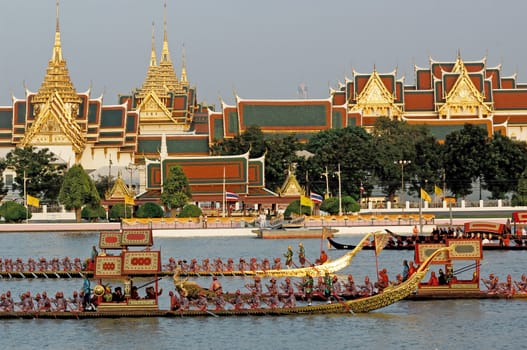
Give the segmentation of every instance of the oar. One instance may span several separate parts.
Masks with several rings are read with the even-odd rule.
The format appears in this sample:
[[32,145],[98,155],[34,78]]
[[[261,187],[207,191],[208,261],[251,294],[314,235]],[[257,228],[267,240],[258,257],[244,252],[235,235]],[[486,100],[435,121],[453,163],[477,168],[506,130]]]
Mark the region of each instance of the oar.
[[346,302],[334,292],[332,292],[332,294],[340,304],[344,306],[348,312],[352,313],[350,314],[354,314],[354,313]]
[[141,289],[142,288],[158,281],[162,280],[165,277],[162,277],[158,278],[156,280],[150,281],[142,285],[137,287],[137,289]]

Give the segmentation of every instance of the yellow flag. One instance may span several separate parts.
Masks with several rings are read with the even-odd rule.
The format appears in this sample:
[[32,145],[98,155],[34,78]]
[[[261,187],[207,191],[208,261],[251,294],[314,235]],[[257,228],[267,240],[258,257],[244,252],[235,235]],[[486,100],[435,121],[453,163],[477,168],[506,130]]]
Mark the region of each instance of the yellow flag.
[[421,198],[426,201],[429,202],[431,202],[431,198],[429,194],[424,190],[421,187]]
[[126,195],[125,196],[125,204],[128,205],[135,205],[135,201],[133,197]]
[[313,205],[313,203],[310,198],[305,196],[301,195],[300,202],[301,206],[305,206],[312,207]]
[[441,188],[436,185],[434,187],[434,193],[438,196],[442,195],[443,192]]
[[27,195],[27,205],[30,205],[35,207],[39,207],[39,199],[36,197],[30,196],[32,195]]

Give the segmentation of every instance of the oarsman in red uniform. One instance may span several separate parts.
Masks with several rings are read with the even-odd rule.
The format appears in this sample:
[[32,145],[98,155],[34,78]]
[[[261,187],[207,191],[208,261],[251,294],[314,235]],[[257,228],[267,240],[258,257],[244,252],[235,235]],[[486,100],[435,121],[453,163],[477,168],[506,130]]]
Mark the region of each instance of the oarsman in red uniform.
[[275,291],[278,292],[278,287],[276,283],[276,279],[273,277],[270,279],[270,283],[272,284],[268,285],[266,283],[266,287],[269,293],[270,294],[272,295]]
[[240,289],[236,290],[234,299],[230,302],[233,305],[235,310],[238,310],[243,309],[244,303],[245,303],[241,295],[241,291],[239,290]]
[[222,290],[222,286],[217,277],[215,276],[212,277],[212,282],[210,286],[210,290],[216,294],[216,295],[220,294],[221,295],[223,291]]
[[265,271],[269,270],[270,268],[270,264],[269,259],[265,258],[262,261],[262,270]]
[[280,300],[278,294],[278,290],[274,290],[269,298],[267,302],[268,306],[273,309],[278,307],[280,303]]
[[354,297],[358,295],[359,293],[356,285],[351,274],[349,274],[347,278],[347,282],[344,285],[345,289],[344,294]]
[[379,272],[378,277],[378,281],[375,283],[374,287],[375,286],[379,292],[382,292],[389,284],[390,283],[388,274],[386,269],[383,269]]
[[64,296],[63,292],[60,291],[56,293],[55,297],[56,311],[63,312],[63,311],[67,311],[67,302]]
[[254,272],[254,271],[258,270],[259,266],[257,262],[257,259],[253,257],[253,258],[250,259],[250,266],[249,264],[250,270]]
[[240,258],[239,260],[238,269],[241,273],[242,272],[246,271],[247,267],[247,263],[245,262],[244,258]]
[[205,258],[202,262],[201,270],[204,272],[210,272],[210,262],[208,258]]
[[315,264],[320,265],[325,263],[328,259],[328,257],[325,251],[323,249],[320,254],[320,256],[315,262]]
[[217,272],[222,272],[223,270],[223,263],[221,258],[216,258],[214,262],[214,271]]
[[251,297],[249,301],[250,308],[253,309],[260,308],[261,306],[261,301],[260,296],[257,291],[256,289],[253,289],[251,293]]
[[22,294],[21,297],[21,311],[26,312],[33,311],[34,309],[34,304],[33,300],[29,291],[26,291],[28,292]]
[[174,311],[178,310],[181,306],[180,302],[178,298],[174,293],[173,291],[169,291],[170,306],[170,310],[173,311]]
[[[45,291],[42,293],[42,297],[37,301],[37,307],[39,311],[47,312],[52,311],[51,299],[48,297],[46,292]],[[36,295],[40,297],[38,294]]]
[[232,258],[228,258],[228,259],[225,270],[228,272],[230,272],[234,271],[234,263]]
[[252,291],[255,291],[259,296],[261,295],[263,290],[261,280],[262,279],[258,276],[257,275],[254,279],[254,283],[252,284],[248,284],[244,285]]
[[281,260],[279,257],[274,259],[274,263],[272,269],[277,270],[281,270],[282,266],[281,265]]
[[205,293],[202,291],[201,291],[198,298],[194,303],[194,304],[198,310],[203,311],[205,311],[206,310],[208,306],[208,302]]

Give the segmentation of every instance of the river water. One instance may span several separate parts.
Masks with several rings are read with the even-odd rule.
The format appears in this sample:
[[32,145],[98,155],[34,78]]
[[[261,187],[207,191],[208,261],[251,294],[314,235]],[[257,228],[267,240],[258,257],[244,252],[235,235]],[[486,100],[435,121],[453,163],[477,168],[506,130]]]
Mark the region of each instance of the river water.
[[[368,349],[518,349],[524,347],[524,328],[527,300],[451,300],[447,301],[403,301],[382,309],[366,314],[270,317],[192,318],[97,319],[79,320],[0,320],[0,341],[3,348],[30,349],[236,349]],[[299,240],[261,240],[250,237],[154,238],[155,248],[161,250],[164,263],[171,256],[180,259],[226,258],[233,257],[236,261],[241,257],[272,258],[281,256],[289,244],[295,251]],[[0,256],[6,258],[71,257],[88,257],[92,245],[98,245],[98,234],[39,233],[35,234],[11,233],[0,235]],[[509,272],[517,281],[527,265],[527,252],[486,252],[481,269],[483,277],[493,272],[503,281]],[[15,296],[29,289],[34,294],[46,290],[50,295],[61,289],[68,297],[74,289],[79,290],[83,281],[79,279],[41,280],[0,280],[0,292],[11,290]],[[357,282],[362,281],[365,275],[375,276],[375,254],[371,251],[362,251],[354,259],[351,265],[338,274],[343,276],[351,272]],[[400,273],[403,259],[413,260],[413,252],[382,251],[378,260],[379,268],[387,268],[391,278]],[[317,256],[321,246],[319,240],[303,240],[309,260]],[[249,280],[228,277],[220,279],[226,290],[243,287]],[[165,291],[160,298],[161,308],[168,308],[168,290],[174,288],[168,276],[159,282]],[[339,236],[337,240],[346,243],[357,243],[360,236]],[[334,259],[346,252],[330,250],[328,255]],[[207,288],[210,283],[210,277],[195,280]]]

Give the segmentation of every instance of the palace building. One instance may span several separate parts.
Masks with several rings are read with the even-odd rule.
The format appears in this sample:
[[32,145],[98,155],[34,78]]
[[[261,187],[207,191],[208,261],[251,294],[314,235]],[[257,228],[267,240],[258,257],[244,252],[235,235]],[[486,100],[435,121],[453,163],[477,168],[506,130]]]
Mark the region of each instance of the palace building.
[[518,83],[515,76],[502,76],[501,66],[488,67],[485,59],[466,63],[459,54],[455,61],[449,62],[440,62],[430,59],[429,68],[415,67],[415,85],[405,85],[404,78],[398,78],[396,70],[388,73],[380,73],[374,68],[373,72],[365,74],[353,72],[353,77],[340,84],[339,88],[331,91],[328,99],[266,100],[257,100],[245,99],[236,96],[234,105],[223,104],[221,111],[209,113],[209,134],[211,140],[232,137],[242,132],[249,126],[258,125],[266,134],[296,134],[300,140],[307,140],[310,136],[322,130],[352,126],[360,126],[370,130],[378,117],[383,117],[415,124],[426,125],[439,140],[444,139],[445,135],[463,127],[465,123],[476,124],[487,130],[489,135],[499,132],[513,139],[527,141],[527,84]]
[[[501,66],[488,67],[485,59],[464,62],[460,54],[451,62],[440,62],[430,59],[428,68],[414,67],[415,82],[408,86],[396,70],[383,74],[375,70],[366,74],[355,72],[335,89],[331,89],[326,99],[296,99],[280,100],[235,98],[234,104],[221,103],[221,111],[198,102],[197,89],[191,85],[188,79],[184,52],[179,77],[171,59],[168,43],[166,9],[165,3],[162,48],[158,60],[153,27],[150,57],[143,85],[120,97],[118,105],[104,105],[103,96],[93,97],[89,88],[83,92],[77,91],[70,76],[62,49],[57,5],[55,37],[50,59],[40,87],[35,91],[27,90],[24,98],[13,97],[12,106],[0,106],[0,157],[17,147],[31,146],[48,148],[68,165],[79,163],[89,172],[96,172],[105,167],[133,167],[139,175],[138,187],[135,193],[139,202],[158,200],[164,179],[173,164],[181,165],[189,180],[195,202],[220,203],[226,191],[237,193],[244,205],[267,207],[281,206],[302,194],[304,190],[296,185],[275,193],[265,188],[265,158],[250,159],[247,154],[231,156],[210,156],[210,147],[215,141],[235,137],[251,126],[258,126],[267,135],[294,135],[303,142],[322,130],[356,126],[370,130],[379,116],[427,126],[438,139],[468,123],[485,128],[490,136],[496,131],[517,140],[527,141],[527,84],[518,83],[515,76],[503,76]],[[296,184],[288,177],[287,184]]]

